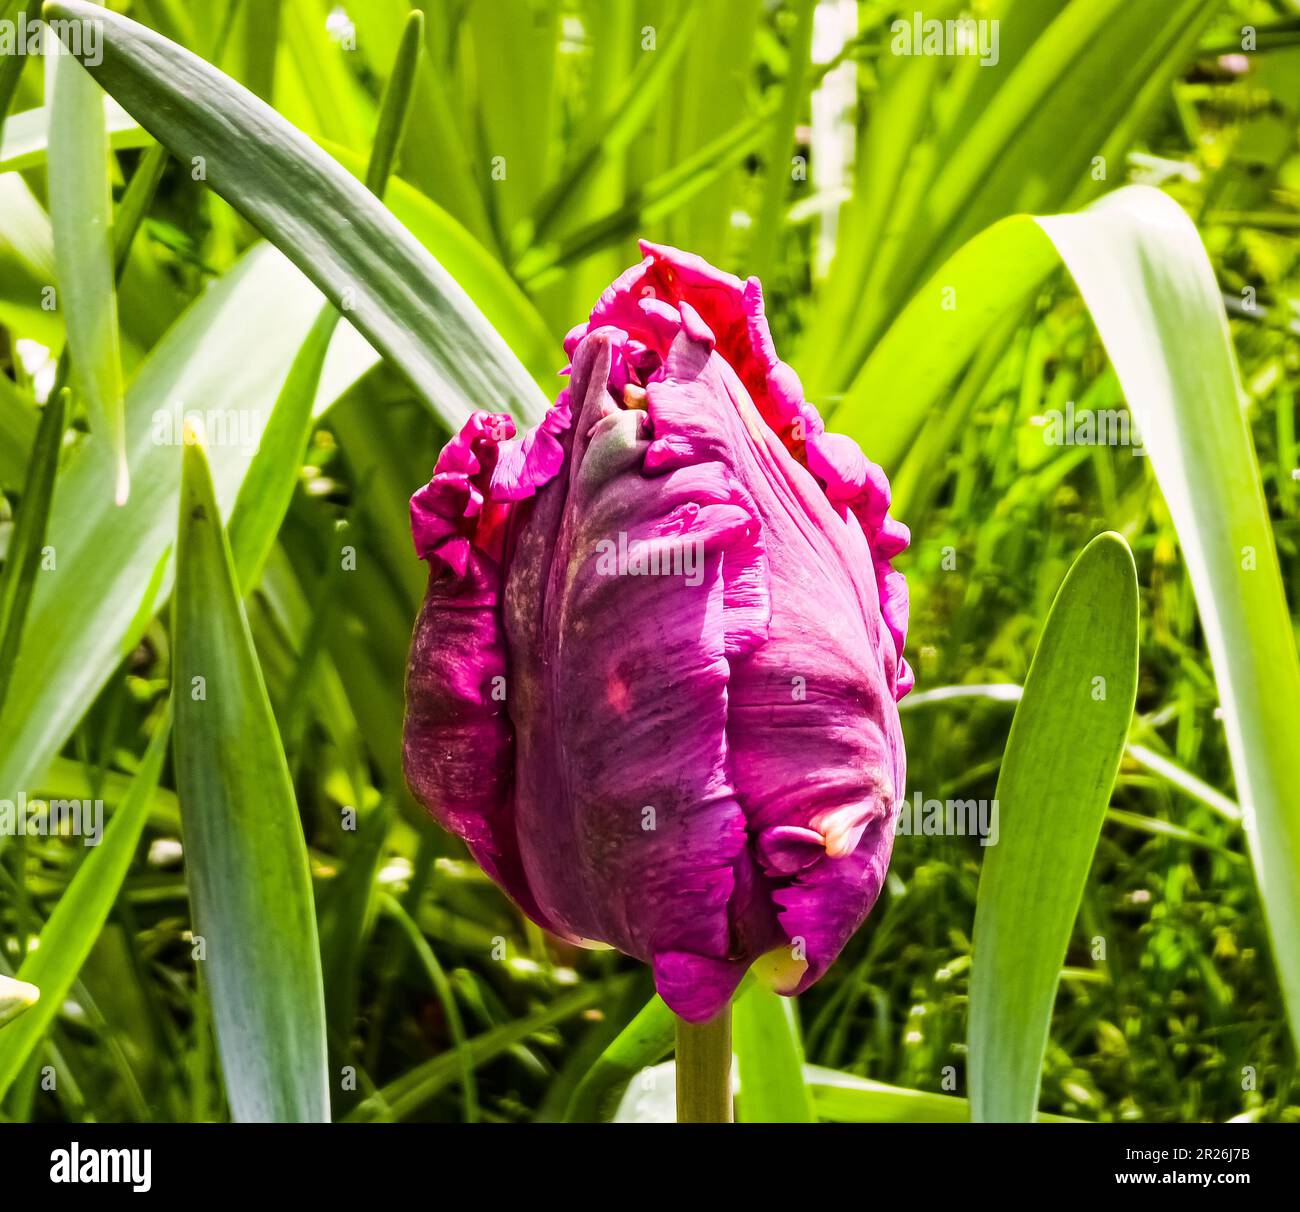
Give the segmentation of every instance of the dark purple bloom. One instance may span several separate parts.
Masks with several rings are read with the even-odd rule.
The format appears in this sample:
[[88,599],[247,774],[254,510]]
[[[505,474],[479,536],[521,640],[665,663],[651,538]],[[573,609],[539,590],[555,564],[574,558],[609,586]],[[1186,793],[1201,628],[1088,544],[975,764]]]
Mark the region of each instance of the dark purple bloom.
[[507,416],[477,412],[441,453],[431,482],[411,498],[413,538],[431,573],[410,656],[404,762],[412,789],[440,822],[463,838],[482,867],[542,926],[574,941],[601,940],[652,964],[660,993],[677,1014],[695,1022],[713,1016],[757,957],[777,951],[772,970],[781,992],[797,993],[819,978],[876,901],[888,862],[906,768],[896,703],[913,681],[903,656],[907,587],[889,561],[907,546],[908,530],[888,516],[889,484],[849,437],[827,433],[792,370],[775,356],[759,288],[675,250],[643,243],[644,260],[618,278],[567,342],[572,379],[539,427],[518,440]]

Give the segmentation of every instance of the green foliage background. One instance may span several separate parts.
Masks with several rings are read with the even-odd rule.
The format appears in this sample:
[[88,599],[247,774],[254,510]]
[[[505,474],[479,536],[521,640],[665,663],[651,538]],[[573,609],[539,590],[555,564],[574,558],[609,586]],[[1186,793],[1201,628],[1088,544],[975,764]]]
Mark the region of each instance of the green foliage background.
[[[1060,975],[1038,1099],[1041,1112],[1095,1120],[1300,1119],[1280,971],[1300,946],[1283,928],[1298,885],[1259,890],[1241,821],[1220,692],[1175,520],[1144,456],[1125,446],[1050,446],[1043,425],[1052,410],[1126,408],[1092,315],[1038,232],[1008,227],[958,287],[954,323],[980,324],[968,349],[929,290],[953,281],[956,251],[1009,215],[1073,212],[1132,181],[1160,188],[1196,222],[1227,311],[1284,587],[1298,600],[1296,391],[1300,373],[1300,4],[1293,0],[998,0],[969,4],[648,0],[134,0],[109,5],[221,67],[348,170],[380,190],[395,147],[386,205],[463,291],[425,293],[398,316],[397,354],[382,362],[345,321],[333,333],[315,289],[221,196],[218,144],[253,167],[230,188],[247,210],[256,191],[308,211],[321,200],[263,164],[200,76],[190,96],[197,148],[212,140],[213,178],[190,155],[165,158],[129,115],[110,105],[104,180],[79,93],[49,108],[40,62],[0,75],[15,88],[0,150],[0,612],[0,796],[102,796],[116,853],[61,839],[0,837],[0,974],[37,967],[67,991],[0,1028],[1,1112],[6,1119],[215,1120],[277,1102],[320,1109],[293,1084],[311,1040],[268,1034],[269,1090],[218,1062],[219,1024],[313,1022],[310,931],[285,929],[306,902],[287,869],[266,912],[211,885],[212,930],[242,931],[216,988],[196,950],[192,886],[241,869],[300,815],[316,908],[331,1114],[337,1119],[534,1120],[611,1113],[584,1077],[633,1072],[666,1052],[645,972],[614,953],[570,950],[528,924],[411,801],[400,775],[401,690],[407,642],[424,583],[407,534],[406,505],[464,407],[510,402],[524,416],[559,389],[560,340],[649,237],[764,279],[777,345],[834,426],[857,436],[895,483],[895,513],[912,527],[910,653],[918,689],[904,705],[910,788],[929,798],[993,798],[1014,703],[1027,672],[1054,597],[1075,557],[1100,530],[1122,533],[1137,561],[1141,653],[1133,724]],[[963,1118],[965,1097],[973,921],[983,851],[971,838],[901,837],[881,902],[833,970],[798,1003],[814,1113],[829,1119]],[[223,654],[255,730],[176,714],[177,758],[165,760],[171,686],[187,695],[186,647]],[[1000,21],[1000,60],[893,54],[891,23],[916,10]],[[208,432],[210,466],[187,468],[183,499],[225,516],[230,539],[194,526],[176,568],[183,413],[219,414],[252,412],[252,441]],[[410,7],[425,13],[404,134],[376,135]],[[795,1057],[789,1023],[757,999],[737,1023],[750,1056]],[[354,242],[398,297],[423,261],[391,258],[380,228]],[[808,1098],[775,1059],[759,1112],[796,1119]],[[124,409],[132,497],[114,506],[113,408]],[[66,380],[73,418],[59,456],[37,428]],[[1235,655],[1281,643],[1279,702],[1294,673],[1294,632],[1284,637],[1235,636]],[[199,855],[177,845],[222,820],[250,821]],[[107,183],[116,236],[77,220]],[[1214,352],[1170,343],[1152,358],[1210,360]],[[1212,404],[1184,393],[1179,418],[1194,427]],[[124,252],[116,294],[84,284],[105,278]],[[1295,829],[1300,788],[1276,812]],[[522,366],[484,337],[484,315]],[[1286,830],[1267,832],[1261,848],[1286,851]],[[311,263],[349,254],[342,236]],[[47,528],[42,484],[57,471]],[[468,378],[437,379],[459,357]]]

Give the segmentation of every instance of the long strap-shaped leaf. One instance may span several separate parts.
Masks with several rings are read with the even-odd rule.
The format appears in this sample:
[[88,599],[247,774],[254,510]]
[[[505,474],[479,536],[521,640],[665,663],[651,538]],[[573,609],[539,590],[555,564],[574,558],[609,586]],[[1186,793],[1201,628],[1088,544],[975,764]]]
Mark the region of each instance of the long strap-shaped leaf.
[[178,158],[202,171],[208,184],[276,244],[382,353],[392,360],[436,414],[455,426],[475,407],[506,408],[524,422],[537,419],[547,402],[522,365],[460,287],[367,189],[259,98],[198,57],[139,24],[80,0],[59,0],[46,5],[47,17],[98,22],[102,30],[102,63],[85,66],[108,92]]
[[86,402],[93,424],[108,435],[115,476],[115,501],[123,505],[129,490],[117,297],[115,283],[109,155],[102,94],[69,50],[52,37],[46,39],[47,91],[50,99],[49,206],[58,274],[59,306],[64,316],[76,385]]
[[1039,219],[1075,279],[1122,384],[1171,515],[1191,579],[1216,678],[1241,809],[1288,1010],[1293,1039],[1300,1041],[1300,749],[1295,740],[1300,711],[1300,664],[1257,463],[1245,414],[1236,362],[1218,285],[1195,226],[1176,203],[1155,189],[1132,187],[1114,193],[1079,215]]
[[998,836],[985,855],[977,899],[968,1036],[972,1117],[978,1121],[1034,1121],[1043,1059],[1058,978],[1130,724],[1136,694],[1138,598],[1134,560],[1122,538],[1110,532],[1093,540],[1071,568],[1052,606],[1014,718],[996,790]]
[[174,613],[174,679],[176,775],[196,942],[207,981],[227,1092],[234,1117],[241,1122],[324,1122],[329,1120],[326,1038],[321,961],[306,847],[288,769],[237,585],[233,561],[202,446],[193,441],[183,453]]

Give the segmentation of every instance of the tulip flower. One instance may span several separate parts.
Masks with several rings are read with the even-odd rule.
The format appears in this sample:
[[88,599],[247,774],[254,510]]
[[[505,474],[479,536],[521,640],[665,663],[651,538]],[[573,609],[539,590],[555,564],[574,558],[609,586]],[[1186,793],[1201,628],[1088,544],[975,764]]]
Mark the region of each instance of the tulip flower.
[[483,868],[537,924],[571,941],[607,943],[652,965],[658,991],[677,1015],[696,1024],[717,1015],[755,960],[781,993],[797,994],[819,978],[871,909],[885,877],[906,765],[896,702],[913,683],[903,652],[908,589],[889,561],[908,545],[908,530],[890,517],[887,479],[850,438],[827,432],[791,368],[776,357],[757,279],[742,281],[672,248],[643,243],[644,260],[620,276],[566,341],[569,383],[538,427],[518,438],[507,414],[476,412],[440,454],[431,480],[410,501],[414,543],[430,574],[409,660],[404,756],[409,785],[438,821],[462,838]]

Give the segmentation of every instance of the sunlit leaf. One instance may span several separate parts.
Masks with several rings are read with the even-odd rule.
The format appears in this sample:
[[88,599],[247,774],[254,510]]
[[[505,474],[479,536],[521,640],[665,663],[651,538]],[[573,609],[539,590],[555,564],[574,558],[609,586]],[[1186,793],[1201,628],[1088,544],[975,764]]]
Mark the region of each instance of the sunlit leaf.
[[972,1115],[975,1120],[1032,1122],[1036,1114],[1040,1076],[1058,977],[1131,722],[1137,682],[1138,585],[1132,556],[1122,538],[1108,532],[1086,547],[1065,579],[1046,622],[1012,724],[994,798],[999,810],[996,839],[984,853],[974,928],[968,1040],[969,1085]]

